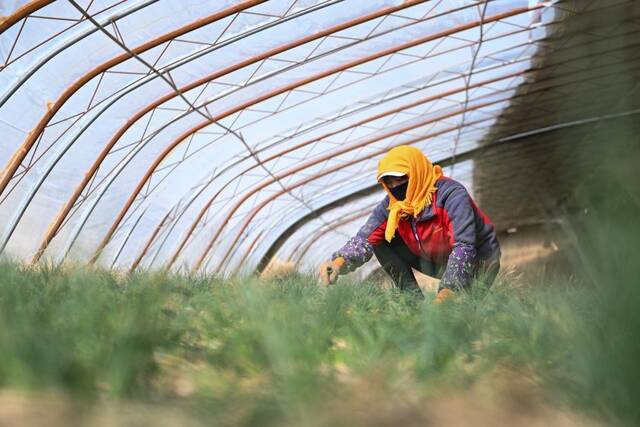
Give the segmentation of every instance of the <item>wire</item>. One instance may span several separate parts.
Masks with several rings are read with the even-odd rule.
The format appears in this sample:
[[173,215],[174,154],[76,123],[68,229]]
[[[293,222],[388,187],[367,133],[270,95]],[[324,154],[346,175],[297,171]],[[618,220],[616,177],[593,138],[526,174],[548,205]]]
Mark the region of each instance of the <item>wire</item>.
[[484,40],[484,24],[485,16],[489,0],[485,0],[480,15],[480,29],[479,27],[480,34],[476,49],[473,54],[469,70],[464,78],[465,84],[465,97],[462,110],[463,111],[461,124],[456,133],[456,137],[454,143],[452,155],[452,164],[450,174],[452,178],[454,174],[456,162],[455,163],[456,154],[462,131],[465,126],[466,116],[466,111],[468,107],[469,99],[469,89],[470,83],[474,70],[478,55]]

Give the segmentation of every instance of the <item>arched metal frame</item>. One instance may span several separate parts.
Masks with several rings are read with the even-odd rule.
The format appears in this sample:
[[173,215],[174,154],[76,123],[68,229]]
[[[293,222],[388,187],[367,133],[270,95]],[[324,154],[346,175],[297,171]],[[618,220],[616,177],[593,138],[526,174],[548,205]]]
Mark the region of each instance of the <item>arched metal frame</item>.
[[[232,66],[224,68],[182,88],[181,91],[187,91],[246,66],[257,62],[268,57],[295,47],[300,44],[323,37],[334,32],[357,25],[424,2],[426,0],[412,0],[395,7],[386,7],[373,14],[349,21],[344,25],[339,25],[305,38],[295,43],[289,43],[276,49],[272,49],[259,56],[255,56]],[[133,123],[157,106],[177,96],[175,92],[166,95],[139,112],[122,127],[110,141],[91,167],[78,187],[52,224],[34,259],[38,259],[59,228],[87,184],[91,179],[110,150]],[[214,18],[210,17],[206,22],[192,23],[189,27],[205,25]],[[171,36],[167,35],[162,38],[162,42]],[[181,34],[189,28],[180,30]],[[84,76],[83,81],[90,79]],[[74,86],[80,85],[78,81]]]
[[[436,95],[427,97],[387,111],[372,116],[323,135],[299,143],[261,159],[262,164],[273,161],[281,156],[309,145],[331,136],[379,119],[392,114],[450,95],[464,91],[463,87]],[[237,176],[241,176],[261,166],[254,164],[244,169],[237,175],[223,184],[220,188],[205,204],[198,214],[166,266],[166,268],[171,268],[193,232],[207,211],[220,194],[232,183]],[[519,76],[525,73],[518,72],[506,75],[499,78],[489,79],[471,86],[476,87]]]
[[[85,215],[85,220],[83,220],[81,225],[77,230],[74,235],[74,236],[71,240],[69,245],[67,247],[67,251],[70,246],[75,240],[83,225],[86,220],[86,216]],[[99,197],[98,197],[92,206],[88,211],[89,213],[95,208],[95,204],[99,199]],[[105,189],[102,191],[106,190],[106,186]],[[169,154],[168,152],[165,154]]]
[[[344,0],[325,0],[325,2],[320,4],[317,7],[309,8],[309,12],[314,10],[325,6],[325,4],[331,4],[334,2],[340,2]],[[398,9],[403,9],[419,3],[426,0],[413,0],[404,3],[407,3]],[[244,37],[256,31],[248,31],[247,33],[242,36]],[[169,38],[169,36],[165,35],[160,38],[165,40]],[[266,28],[273,25],[271,24],[263,26]],[[188,59],[189,61],[197,58],[193,57]],[[172,31],[171,34],[175,33],[175,31]],[[193,28],[193,25],[188,26]],[[153,40],[159,40],[158,38]],[[220,43],[223,44],[228,44],[226,43]],[[305,14],[302,13],[298,15]],[[149,43],[154,42],[150,41]],[[182,27],[185,28],[187,27]]]
[[[139,255],[136,261],[136,266],[140,262],[145,255],[145,253],[149,248],[152,244],[155,239],[165,225],[171,222],[173,216],[175,211],[169,210],[163,218],[160,224],[156,227],[154,231],[150,237],[143,251]],[[132,233],[135,228],[137,223],[144,215],[147,207],[142,206],[142,211],[137,217],[134,221],[133,225],[126,235],[124,235],[124,241],[121,245],[114,258],[113,259],[113,263],[115,261],[125,246]],[[292,185],[283,186],[283,190],[282,194],[288,193],[292,188],[293,185],[298,187],[303,185],[309,182],[309,178],[306,178]],[[128,213],[127,212],[135,200],[135,197],[134,197],[130,205],[119,214],[116,222],[121,222],[125,217]],[[103,245],[100,246],[104,247],[108,243],[111,237],[118,227],[118,224],[113,223],[116,226],[112,226],[112,230],[110,229],[108,233],[112,234],[103,240]],[[258,231],[258,236],[253,240],[249,246],[250,248],[254,248],[257,243],[262,237],[265,230]],[[233,251],[234,247],[233,245],[229,247],[222,261],[223,264]],[[254,217],[259,211],[263,207],[269,203],[263,200],[259,206],[259,208],[253,212]],[[29,6],[30,8],[34,4],[46,4],[50,2],[35,1],[37,2],[31,2],[23,7]],[[159,167],[165,157],[170,154],[171,150],[169,150],[163,157],[160,161],[154,163],[154,165]],[[2,21],[0,24],[0,33],[4,30],[9,27],[7,26],[3,28],[7,21]],[[56,226],[57,229],[64,223],[64,217]],[[66,212],[65,217],[69,212],[75,203],[73,201],[69,207],[69,211]],[[237,235],[239,239],[243,234],[242,226],[240,231]],[[245,218],[244,223],[246,228],[246,224],[252,220],[249,218]],[[52,232],[49,241],[54,236],[57,230]],[[128,217],[132,218],[135,214],[135,212],[131,212]],[[235,248],[240,248],[241,245],[239,241]],[[545,7],[549,5],[547,4],[543,5],[539,4],[539,7]],[[0,184],[2,184],[2,180],[4,180],[6,176],[3,176],[1,181],[0,179]],[[251,168],[256,168],[262,165],[256,165]],[[20,11],[16,11],[12,16],[16,15]],[[466,110],[460,114],[466,114]],[[44,244],[44,248],[40,247],[42,249],[46,248],[46,244]],[[19,19],[13,23],[17,22],[22,18],[17,18]],[[203,254],[203,258],[207,255],[205,254],[207,253]],[[18,153],[18,156],[23,154],[22,153]],[[11,180],[11,176],[7,179]],[[244,157],[249,159],[249,156]],[[30,138],[34,136],[31,134]],[[279,174],[276,176],[278,177],[281,175]],[[471,70],[473,72],[473,66]],[[280,181],[277,178],[276,181]],[[329,169],[334,170],[335,168]],[[176,206],[176,210],[177,212],[177,205]],[[269,157],[270,159],[273,155]],[[136,190],[139,192],[141,190]],[[27,16],[28,14],[22,17]],[[53,117],[53,114],[50,116]],[[100,251],[102,248],[99,248]],[[202,262],[202,259],[199,261]],[[13,172],[11,175],[13,176]]]
[[[270,97],[266,95],[213,116],[204,123],[189,130],[181,135],[165,148],[148,169],[116,218],[114,222],[102,240],[92,259],[92,263],[96,260],[102,250],[110,240],[119,225],[151,176],[162,162],[177,146],[185,141],[194,133],[213,123],[218,122],[231,115]],[[296,41],[287,44],[231,66],[217,72],[195,83],[195,87],[219,77],[283,52],[328,35],[377,18],[420,3],[425,0],[404,2],[401,7],[388,8],[366,16],[330,28]],[[282,93],[307,83],[308,82],[299,82],[289,88],[281,88]],[[310,81],[317,80],[321,77],[307,79]]]
[[[68,249],[70,245],[67,246],[67,252],[68,250]],[[73,240],[75,239],[72,239],[71,243],[73,243]],[[77,237],[77,232],[76,235]],[[78,231],[79,233],[79,230]]]
[[[407,3],[403,4],[403,8],[408,6],[412,6],[414,4],[406,2]],[[167,150],[167,155],[170,151],[171,150]],[[458,10],[463,9],[461,8],[457,8],[459,9],[455,9]]]
[[8,16],[0,18],[0,34],[4,33],[7,30],[12,26],[21,20],[27,17],[31,14],[51,3],[56,0],[32,0],[27,3],[23,5]]
[[[617,69],[619,70],[614,71],[609,74],[613,75],[617,73],[624,72],[625,72],[624,68],[623,70]],[[633,72],[633,69],[628,69],[630,70],[626,70],[626,72]],[[601,77],[603,76],[598,76]]]
[[[0,181],[0,194],[4,191],[8,183],[48,123],[62,106],[77,90],[99,74],[133,57],[127,53],[123,53],[100,65],[84,75],[67,89],[57,100],[49,105],[47,113],[40,120],[27,139],[20,147],[9,163],[4,169]],[[139,54],[144,52],[165,42],[187,33],[193,30],[261,3],[266,0],[245,0],[243,2],[223,10],[210,16],[198,20],[191,24],[173,31],[159,38],[150,41],[132,49],[135,54]]]
[[[124,53],[102,64],[86,74],[65,90],[55,103],[50,103],[48,111],[21,147],[14,155],[12,159],[3,172],[3,176],[0,180],[0,191],[6,187],[12,175],[25,157],[42,132],[47,123],[52,119],[54,112],[59,110],[67,99],[71,97],[75,92],[87,82],[102,72],[132,57],[131,53]],[[141,45],[131,50],[134,55],[148,50],[166,41],[172,40],[176,37],[215,21],[221,18],[235,14],[256,4],[264,2],[264,0],[246,0],[237,4],[187,25]],[[15,214],[10,223],[0,242],[0,252],[4,248],[29,204],[48,175],[73,142],[62,149],[58,157],[52,161],[36,183],[32,188],[20,207],[15,210]],[[93,122],[95,118],[85,125],[85,130]]]
[[[314,138],[310,141],[298,144],[283,151],[281,151],[276,154],[260,159],[260,164],[255,164],[244,169],[230,180],[224,183],[216,195],[207,202],[198,215],[196,220],[192,227],[182,241],[180,247],[171,259],[167,267],[168,268],[172,265],[180,251],[186,241],[197,225],[197,224],[211,204],[224,189],[233,182],[233,180],[252,170],[257,168],[266,163],[277,158],[278,154],[283,154],[298,149],[335,133],[344,131],[346,129],[342,128],[341,130],[324,135],[321,137]],[[251,156],[249,155],[233,163],[231,166],[238,165]],[[377,117],[383,115],[380,114],[366,120],[368,121],[373,120]],[[349,128],[356,126],[360,123],[364,123],[366,121],[362,121],[346,128]],[[278,144],[274,143],[264,148],[271,148]],[[259,155],[262,149],[255,151],[255,155]],[[451,80],[462,78],[460,77],[451,78]],[[290,139],[289,137],[281,139],[283,140]],[[211,184],[213,181],[212,179],[207,185]],[[202,194],[199,191],[197,195]],[[424,102],[428,102],[427,98]],[[501,79],[494,79],[497,81]],[[465,89],[460,89],[461,91]]]
[[[77,231],[75,235],[76,237],[77,235]],[[72,241],[73,243],[73,238]],[[95,205],[94,206],[95,208]],[[80,228],[81,228],[81,227],[80,226]],[[79,233],[79,230],[78,231]],[[75,240],[75,237],[74,238]]]
[[[60,150],[58,154],[49,164],[44,172],[39,178],[38,183],[31,188],[29,193],[20,207],[17,211],[0,243],[0,248],[4,248],[29,204],[44,181],[62,157],[84,131],[98,118],[94,116],[68,144]],[[154,46],[159,46],[163,41],[172,40],[177,36],[216,21],[221,17],[242,13],[238,11],[246,9],[255,4],[250,4],[245,1],[223,11],[206,17],[156,39],[152,40],[133,50],[132,53],[136,54],[140,51],[145,51]],[[221,46],[226,46],[244,37],[249,34],[257,32],[263,29],[272,27],[275,23],[271,22],[264,25],[263,28],[249,29],[246,33],[231,38],[209,48],[199,51],[183,62],[187,62],[195,59],[210,51],[214,50]],[[119,95],[112,100],[102,109],[101,114],[125,94],[146,83],[154,79],[156,76],[150,76],[139,83],[131,84],[124,93]],[[294,17],[317,9],[333,2],[342,0],[326,0],[318,5],[291,16],[283,18],[283,20],[293,19]],[[81,82],[89,80],[86,75],[72,85],[77,89],[82,86]],[[26,154],[19,150],[13,157],[22,157]],[[133,55],[127,53],[117,57],[120,58],[127,56],[125,59],[130,59]],[[63,95],[67,95],[71,96],[73,92],[71,86]],[[176,67],[181,63],[167,67],[167,72]],[[109,62],[118,62],[113,59]],[[104,68],[105,64],[98,68]],[[41,124],[45,121],[43,117]],[[263,3],[263,0],[257,3]]]
[[[65,90],[56,101],[49,104],[47,112],[40,120],[3,170],[0,180],[0,194],[2,194],[22,162],[36,142],[49,122],[71,96],[92,79],[101,73],[131,58],[131,55],[125,52],[96,67],[84,75]],[[245,0],[243,2],[196,21],[191,24],[173,31],[163,36],[131,49],[135,54],[139,54],[198,28],[249,8],[267,0]]]
[[[113,136],[88,171],[72,195],[56,216],[40,246],[39,250],[32,261],[36,263],[48,245],[55,235],[80,196],[110,151],[130,127],[148,113],[159,106],[177,96],[177,92],[171,92],[148,105],[133,116]],[[394,7],[386,8],[377,12],[319,32],[299,40],[265,52],[261,55],[255,56],[210,74],[207,76],[180,88],[180,91],[185,92],[189,91],[215,79],[277,54],[341,30],[385,15],[419,3],[425,0],[416,0],[407,2],[400,7]],[[121,222],[121,218],[115,222]]]

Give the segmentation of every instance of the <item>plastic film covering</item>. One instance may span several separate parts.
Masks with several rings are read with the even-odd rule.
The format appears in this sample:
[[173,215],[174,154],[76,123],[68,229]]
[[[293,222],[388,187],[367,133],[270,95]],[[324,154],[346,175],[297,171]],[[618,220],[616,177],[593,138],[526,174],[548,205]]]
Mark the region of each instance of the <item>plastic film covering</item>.
[[[542,98],[546,103],[564,97],[568,90],[585,91],[598,81],[637,65],[626,52],[631,39],[622,36],[637,33],[637,19],[602,31],[592,27],[558,31],[568,17],[597,15],[603,9],[633,7],[626,1],[583,2],[511,0],[479,1],[228,0],[224,1],[181,0],[79,1],[2,2],[0,29],[0,167],[0,249],[3,254],[30,262],[45,260],[91,263],[118,269],[167,269],[225,274],[248,273],[264,266],[265,258],[285,260],[309,270],[356,230],[382,195],[373,179],[378,157],[398,144],[414,144],[474,192],[474,157],[487,143],[503,144],[519,132],[492,139],[504,112]],[[544,102],[537,102],[519,131],[534,131],[546,125]],[[551,51],[563,53],[562,61],[550,64],[539,59]],[[337,206],[335,202],[368,189],[363,196]],[[587,58],[594,64],[586,70],[575,67]],[[608,54],[606,61],[595,63],[601,51]],[[579,46],[591,44],[588,56]],[[590,31],[591,40],[577,36]]]

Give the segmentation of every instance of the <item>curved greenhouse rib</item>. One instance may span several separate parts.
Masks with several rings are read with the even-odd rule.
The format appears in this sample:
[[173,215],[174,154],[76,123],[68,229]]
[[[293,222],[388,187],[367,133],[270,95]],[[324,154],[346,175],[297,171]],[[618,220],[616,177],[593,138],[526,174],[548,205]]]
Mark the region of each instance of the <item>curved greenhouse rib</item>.
[[[129,153],[126,159],[118,164],[115,169],[110,172],[111,176],[105,184],[101,183],[101,188],[99,193],[84,211],[78,225],[74,229],[63,250],[60,258],[64,259],[77,239],[79,234],[82,230],[96,206],[122,171],[137,154],[142,149],[150,142],[153,137],[160,133],[168,126],[174,122],[170,121],[168,124],[164,124],[161,128],[153,132],[153,134]],[[32,189],[28,198],[22,203],[22,207],[17,212],[21,215],[37,190],[61,156],[58,156],[47,168],[46,172],[39,177],[39,181]],[[313,6],[290,15],[282,19],[287,19],[302,15],[324,7],[329,4],[344,0],[326,0]],[[15,225],[19,219],[14,218],[10,224],[9,230],[5,235],[9,234],[15,230]],[[71,141],[67,142],[66,150],[80,135],[76,135]],[[260,29],[249,29],[248,32],[256,32]],[[188,115],[190,111],[188,110],[181,115]],[[89,123],[84,125],[83,132],[93,119]],[[5,236],[3,241],[7,241]],[[265,24],[266,27],[271,24]]]
[[132,272],[137,269],[138,266],[142,260],[144,256],[149,249],[156,237],[159,233],[166,222],[169,218],[173,210],[169,210],[165,215],[160,223],[156,227],[147,241],[142,251],[136,258],[128,271]]
[[[180,92],[186,92],[227,74],[270,57],[331,34],[404,9],[422,3],[427,0],[409,0],[398,6],[383,8],[376,12],[334,26],[270,50],[219,70],[180,88]],[[82,193],[97,171],[101,164],[115,145],[128,129],[146,114],[166,102],[178,96],[177,92],[171,92],[153,102],[135,114],[116,132],[85,174],[72,195],[58,213],[52,222],[32,262],[37,262],[48,245],[59,230],[65,219]]]
[[[40,69],[51,60],[61,53],[81,40],[100,30],[96,26],[79,32],[72,37],[65,39],[64,43],[56,44],[55,48],[49,53],[39,58],[36,64],[30,66],[22,72],[19,78],[9,86],[7,90],[0,96],[0,108]],[[104,25],[108,25],[108,22],[114,23],[160,0],[147,0],[122,10],[113,15],[99,19]],[[96,14],[102,13],[99,10]],[[15,58],[11,61],[15,61],[18,58]]]
[[[253,241],[250,244],[247,249],[246,253],[250,253],[258,242],[265,232],[266,230],[264,229],[257,233],[257,234]],[[233,275],[235,275],[241,267],[243,263],[239,263],[237,267],[234,270]]]
[[4,17],[0,17],[0,34],[4,33],[7,30],[16,23],[22,19],[42,8],[54,2],[56,0],[32,0],[14,11],[8,16]]
[[[86,211],[83,215],[83,219],[81,220],[79,225],[72,234],[72,236],[65,248],[63,257],[65,257],[69,250],[76,240],[80,232],[84,226],[87,220],[89,215],[93,212],[97,203],[108,188],[112,184],[114,180],[121,172],[124,167],[126,167],[130,159],[125,162],[125,164],[118,167],[118,171],[115,172],[115,174],[106,185],[103,185],[103,189],[101,190],[100,194],[92,203],[90,207],[85,210]],[[145,145],[150,141],[148,139],[147,142],[141,146],[137,148],[133,154],[134,157],[138,151]],[[162,131],[169,124],[166,124],[160,129],[154,133],[154,135]],[[502,35],[496,38],[505,37],[507,35]],[[455,12],[453,10],[446,13],[449,13]],[[524,30],[519,30],[513,33],[519,32]],[[188,112],[184,113],[188,115]]]
[[[431,16],[429,19],[433,19],[433,18],[451,13],[464,9],[465,8],[460,8],[456,9],[450,10],[445,13],[438,15]],[[524,30],[519,30],[515,32],[503,35],[501,35],[497,38],[505,37],[510,34],[512,34],[523,31]],[[240,162],[245,160],[248,158],[252,157],[252,155],[248,155],[238,161]],[[166,235],[163,242],[161,245],[162,246],[168,237]],[[175,221],[174,223],[171,227],[172,230],[175,226]],[[180,214],[178,216],[179,219],[183,214],[184,212]],[[266,146],[268,147],[263,147],[263,149],[267,149],[271,146]],[[228,166],[224,168],[226,170],[232,166]],[[190,204],[193,202],[194,198],[192,198],[192,200],[188,203]],[[154,256],[153,260],[150,262],[153,263],[153,261],[156,257]],[[209,183],[205,185],[211,185],[211,182],[209,182]],[[202,190],[201,190],[197,193],[200,194]],[[211,179],[215,181],[215,177]],[[407,4],[406,2],[403,4]],[[74,239],[75,241],[75,236]]]
[[529,7],[523,7],[498,14],[452,28],[448,30],[415,39],[381,51],[329,69],[284,86],[273,90],[242,103],[215,115],[190,129],[166,147],[145,173],[100,244],[90,262],[95,262],[115,231],[140,192],[159,164],[179,145],[185,141],[188,137],[211,124],[219,121],[233,114],[258,103],[309,83],[316,81],[333,74],[397,52],[431,41],[486,24],[544,7],[543,3]]
[[[398,111],[410,108],[419,104],[428,102],[447,95],[447,92],[437,96],[424,98],[419,101],[410,103],[398,108],[393,109],[370,117],[334,131],[322,135],[295,145],[260,160],[260,163],[264,164],[298,149],[323,139],[342,132],[394,113]],[[164,266],[165,270],[170,269],[192,236],[195,229],[210,207],[220,194],[237,178],[255,169],[260,167],[260,164],[254,164],[247,167],[225,182],[201,209],[167,264]],[[189,205],[213,182],[218,175],[216,175],[207,183],[197,193],[193,195]],[[507,75],[500,78],[488,80],[479,84],[494,82],[510,77],[520,75],[520,72]],[[252,156],[249,155],[231,164],[235,166]],[[164,224],[158,224],[153,234],[158,234],[158,227],[162,227]],[[461,88],[450,92],[465,91]],[[145,249],[139,256],[145,256]],[[413,91],[402,94],[405,96],[413,92]],[[398,98],[393,97],[389,100],[395,100]],[[261,152],[257,149],[256,154]],[[225,168],[220,174],[228,169]],[[476,84],[469,86],[476,87]],[[272,148],[270,144],[267,148]]]
[[[48,110],[38,123],[35,128],[30,131],[27,138],[16,151],[4,169],[0,178],[0,194],[2,194],[16,171],[31,149],[49,122],[71,96],[92,79],[101,73],[133,57],[125,52],[103,63],[85,74],[71,85],[60,95],[56,101],[50,104]],[[200,19],[142,44],[132,49],[135,54],[139,54],[184,34],[241,11],[266,1],[267,0],[244,0],[242,2]]]
[[[561,64],[570,62],[569,60],[559,63],[553,64],[553,68]],[[192,226],[188,233],[189,234],[190,234],[194,231],[195,227],[196,226],[192,224]],[[592,78],[588,78],[583,80],[582,79],[579,81],[588,81]],[[200,217],[204,216],[204,212],[200,212]],[[609,73],[605,75],[611,75],[611,76],[615,75],[615,73],[611,74],[612,73]],[[583,57],[580,58],[586,58],[592,55],[587,55]],[[206,209],[209,205],[209,203],[206,204],[204,208]],[[573,73],[566,73],[563,75],[570,75]],[[598,78],[603,76],[601,75],[599,76],[593,78]],[[184,242],[180,246],[184,246]],[[173,260],[169,262],[175,261],[175,259],[174,258]],[[534,69],[530,71],[535,71],[535,69]],[[601,67],[595,67],[598,68],[603,68]]]
[[[71,245],[73,245],[84,225],[87,219],[87,215],[90,215],[101,195],[97,198],[88,209],[88,214],[85,214],[80,226],[73,232],[73,236],[70,244],[66,246],[64,258],[68,252]],[[179,117],[162,126],[162,127],[154,132],[151,138],[155,137],[159,133],[176,120],[190,113],[187,111]],[[425,20],[432,19],[437,17],[456,12],[470,7],[469,5],[464,7],[450,10],[442,14],[434,15]],[[150,141],[150,139],[146,139],[148,140],[136,148],[132,156],[135,156],[140,149]],[[412,2],[406,2],[402,4],[408,7],[415,4]],[[111,184],[113,180],[105,185],[107,188]],[[377,36],[387,33],[385,32],[375,35]],[[116,177],[121,171],[120,169],[116,174]],[[104,194],[104,190],[100,193]],[[126,167],[126,163],[125,165],[122,167]]]
[[[37,177],[37,181],[28,189],[28,193],[15,212],[14,216],[7,225],[7,229],[0,239],[0,254],[2,252],[32,200],[46,179],[67,151],[101,114],[110,108],[119,100],[132,91],[155,79],[161,72],[156,72],[128,86],[123,92],[113,96],[93,117],[86,121],[62,147],[58,147],[58,151],[43,168],[43,172]],[[329,5],[344,0],[325,0],[316,5],[282,17],[277,20],[269,22],[257,27],[251,27],[244,32],[228,38],[218,44],[198,52],[179,63],[167,67],[162,71],[170,71],[170,68],[183,65],[223,46],[227,46],[245,37],[249,34],[255,34],[265,29],[273,27],[279,23],[288,21],[323,8]],[[69,251],[69,244],[64,254]],[[95,206],[90,207],[90,212]]]

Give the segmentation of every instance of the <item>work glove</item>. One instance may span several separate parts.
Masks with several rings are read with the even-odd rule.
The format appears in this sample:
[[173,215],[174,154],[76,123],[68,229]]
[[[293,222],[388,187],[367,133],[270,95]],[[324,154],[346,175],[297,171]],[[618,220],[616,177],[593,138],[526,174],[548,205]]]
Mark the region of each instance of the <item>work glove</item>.
[[441,304],[445,302],[446,301],[451,301],[455,300],[456,294],[455,296],[455,292],[447,288],[442,288],[438,293],[436,297],[433,301],[433,304]]
[[344,257],[338,257],[331,261],[321,264],[319,273],[320,279],[325,285],[331,285],[336,281],[345,262]]

